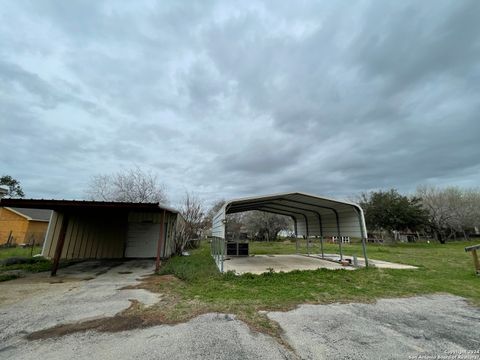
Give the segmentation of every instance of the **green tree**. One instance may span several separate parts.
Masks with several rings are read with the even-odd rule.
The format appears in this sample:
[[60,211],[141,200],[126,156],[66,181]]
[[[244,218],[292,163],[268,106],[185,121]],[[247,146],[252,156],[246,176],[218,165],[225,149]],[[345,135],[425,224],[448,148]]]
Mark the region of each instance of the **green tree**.
[[8,191],[7,196],[13,198],[23,198],[25,195],[19,181],[8,175],[5,175],[0,177],[0,185],[4,185],[3,186],[8,188]]
[[428,218],[425,209],[423,208],[419,198],[415,197],[409,197],[399,194],[395,188],[388,191],[379,191],[367,193],[362,193],[360,203],[365,213],[365,219],[367,224],[367,228],[371,230],[386,230],[390,231],[395,230],[415,230],[426,223]]

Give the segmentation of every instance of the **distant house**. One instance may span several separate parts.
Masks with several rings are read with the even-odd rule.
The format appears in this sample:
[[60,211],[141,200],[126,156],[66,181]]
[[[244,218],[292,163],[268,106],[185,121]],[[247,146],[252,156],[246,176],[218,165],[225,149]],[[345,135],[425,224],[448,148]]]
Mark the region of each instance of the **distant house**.
[[0,186],[0,198],[1,198],[6,195],[8,194],[8,189],[4,188],[5,187]]
[[29,209],[14,207],[2,207],[0,210],[0,245],[9,243],[10,244],[43,244],[47,231],[50,218],[52,211],[43,209]]

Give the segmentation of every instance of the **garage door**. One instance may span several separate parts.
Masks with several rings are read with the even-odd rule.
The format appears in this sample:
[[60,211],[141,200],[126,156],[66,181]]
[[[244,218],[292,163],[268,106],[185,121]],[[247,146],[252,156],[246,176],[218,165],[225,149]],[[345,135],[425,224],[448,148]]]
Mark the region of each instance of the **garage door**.
[[129,223],[129,226],[127,238],[127,244],[125,253],[125,257],[132,258],[151,258],[156,256],[158,242],[160,234],[160,224],[148,223]]

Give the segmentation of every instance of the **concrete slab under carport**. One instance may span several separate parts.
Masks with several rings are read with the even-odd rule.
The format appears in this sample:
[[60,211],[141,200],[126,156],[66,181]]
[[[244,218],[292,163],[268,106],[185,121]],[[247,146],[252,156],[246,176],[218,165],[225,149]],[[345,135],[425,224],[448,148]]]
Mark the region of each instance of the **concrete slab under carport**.
[[245,257],[234,257],[226,258],[224,262],[224,272],[233,271],[238,274],[250,273],[255,274],[259,274],[267,272],[271,269],[276,272],[288,272],[296,270],[314,270],[322,268],[334,270],[344,269],[349,270],[354,270],[355,268],[348,266],[343,266],[339,263],[310,256],[294,254],[290,255],[257,255]]
[[[273,270],[275,272],[288,272],[296,270],[312,270],[323,269],[338,270],[340,269],[353,270],[357,269],[357,267],[349,266],[344,266],[339,263],[340,255],[336,254],[325,254],[323,260],[320,254],[311,254],[310,256],[299,254],[292,254],[290,255],[255,255],[243,257],[227,257],[224,262],[224,272],[233,271],[237,274],[243,274],[247,273],[260,274]],[[418,269],[414,266],[401,264],[372,259],[369,259],[370,265],[378,268],[393,269]],[[358,257],[358,267],[363,267],[365,267],[365,259]],[[353,258],[350,256],[343,256],[343,260],[350,260],[353,264]]]
[[[371,259],[369,257],[369,265],[379,268],[390,269],[403,269],[407,270],[408,269],[412,270],[415,269],[419,269],[415,266],[397,263],[389,262],[381,260]],[[324,258],[331,261],[340,261],[340,255],[336,254],[324,254]],[[365,259],[361,257],[357,258],[359,268],[360,267],[365,267]],[[350,260],[353,264],[353,256],[348,256],[343,255],[343,260]],[[321,254],[310,255],[321,258]]]

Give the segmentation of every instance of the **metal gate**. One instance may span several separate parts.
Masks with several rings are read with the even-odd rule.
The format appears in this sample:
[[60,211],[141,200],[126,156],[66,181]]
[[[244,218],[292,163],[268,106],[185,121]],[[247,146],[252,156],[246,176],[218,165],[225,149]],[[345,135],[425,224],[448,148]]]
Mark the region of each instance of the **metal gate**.
[[225,256],[225,250],[226,248],[225,243],[225,239],[220,237],[214,236],[212,236],[211,241],[211,254],[214,259],[216,264],[220,271],[221,272],[223,273]]

